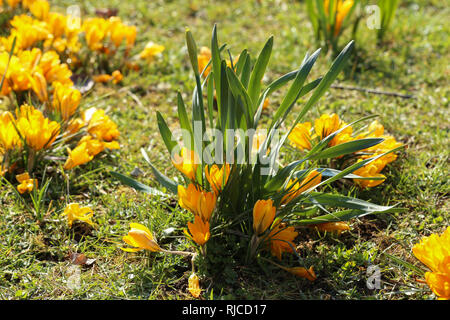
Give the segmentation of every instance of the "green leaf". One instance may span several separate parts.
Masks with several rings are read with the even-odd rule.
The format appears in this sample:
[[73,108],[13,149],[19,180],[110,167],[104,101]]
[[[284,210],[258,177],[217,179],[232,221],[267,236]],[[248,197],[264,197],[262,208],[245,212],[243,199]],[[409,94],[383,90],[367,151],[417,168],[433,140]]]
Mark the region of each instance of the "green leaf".
[[192,148],[193,144],[193,133],[191,125],[189,121],[184,102],[180,93],[179,91],[177,96],[178,100],[177,99],[178,106],[178,115],[181,129],[186,130],[182,132],[183,136],[184,145],[186,146],[190,146],[190,150]]
[[[341,207],[349,209],[355,209],[363,211],[367,213],[386,212],[391,212],[389,211],[395,207],[393,206],[382,206],[375,204],[356,198],[344,196],[336,194],[325,193],[317,192],[311,192],[308,197],[306,203],[311,202],[309,198],[313,199],[319,203],[324,206],[337,207]],[[403,209],[395,209],[396,212]]]
[[[273,36],[271,36],[266,43],[259,56],[255,64],[252,72],[250,78],[248,89],[248,94],[251,101],[256,103],[260,94],[261,88],[261,83],[267,66],[271,55],[273,44]],[[255,109],[252,105],[252,116],[254,113]]]
[[276,112],[273,118],[270,128],[274,126],[277,127],[276,123],[281,116],[285,116],[291,109],[299,97],[304,83],[320,53],[320,49],[319,49],[305,61],[298,71],[294,81]]
[[173,148],[177,146],[177,142],[176,142],[172,140],[172,133],[168,127],[167,124],[162,116],[158,110],[157,113],[157,121],[160,133],[165,144],[170,154],[172,154],[172,152]]
[[194,70],[195,75],[199,75],[199,70],[197,52],[197,47],[192,35],[191,31],[188,28],[186,31],[186,40],[189,56],[193,70]]
[[158,190],[141,183],[138,181],[130,177],[117,172],[111,171],[109,173],[120,181],[124,184],[135,189],[135,190],[154,195],[164,196],[168,196],[168,195]]
[[323,95],[329,88],[345,65],[351,53],[354,46],[354,41],[352,40],[341,52],[337,58],[336,58],[331,67],[324,77],[322,79],[319,84],[306,104],[297,117],[296,121],[291,129],[292,130],[295,126],[303,117],[310,109]]
[[424,277],[425,271],[415,266],[410,263],[392,255],[391,255],[384,252],[382,254],[395,262],[409,269],[417,274]]
[[311,160],[315,160],[335,158],[339,157],[339,156],[352,153],[369,148],[378,144],[385,140],[382,138],[364,138],[366,139],[361,139],[347,142],[328,148],[322,151],[321,152],[310,157]]
[[243,112],[246,118],[248,127],[252,127],[253,123],[251,117],[252,112],[251,109],[251,105],[252,103],[250,98],[242,84],[239,80],[234,72],[231,68],[227,67],[226,69],[226,73],[230,88],[236,98],[240,96],[244,104]]
[[303,159],[292,162],[285,167],[278,171],[276,175],[265,183],[264,189],[269,192],[274,192],[280,189],[286,180],[300,164],[307,160],[308,159]]
[[141,148],[141,152],[144,158],[150,166],[155,176],[159,183],[165,187],[170,191],[175,194],[179,193],[178,192],[178,184],[163,174],[155,167],[153,165],[144,149]]

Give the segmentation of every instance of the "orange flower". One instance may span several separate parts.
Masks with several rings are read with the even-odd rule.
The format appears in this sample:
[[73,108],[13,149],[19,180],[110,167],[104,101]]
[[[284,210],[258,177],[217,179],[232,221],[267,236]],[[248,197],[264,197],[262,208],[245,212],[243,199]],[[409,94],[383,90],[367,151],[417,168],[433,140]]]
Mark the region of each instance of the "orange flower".
[[256,235],[260,236],[259,235],[263,233],[269,228],[273,221],[276,213],[276,209],[273,205],[273,201],[270,199],[268,200],[258,200],[255,204],[253,210],[253,229]]
[[214,210],[216,202],[216,195],[212,192],[207,192],[203,190],[198,189],[195,185],[191,183],[186,189],[182,185],[178,185],[178,194],[179,202],[180,206],[190,211],[195,215],[200,216],[205,222],[210,220],[211,215]]
[[317,185],[321,182],[322,176],[318,171],[312,170],[301,182],[297,181],[295,184],[295,180],[291,180],[287,185],[286,190],[289,190],[289,193],[284,196],[281,201],[282,204],[286,204],[288,203],[307,190]]
[[433,292],[441,299],[450,300],[450,227],[447,228],[442,235],[433,234],[428,237],[422,238],[420,242],[414,245],[412,249],[414,255],[432,271],[425,273],[425,280]]
[[218,195],[223,188],[227,183],[230,172],[230,168],[229,164],[224,164],[219,170],[219,167],[215,164],[213,164],[210,169],[208,169],[208,165],[205,166],[205,175],[212,188],[216,195]]
[[277,223],[271,230],[269,234],[267,239],[270,250],[272,255],[277,257],[280,261],[283,252],[293,252],[293,248],[294,246],[293,241],[299,233],[295,231],[294,227],[287,227],[282,223]]
[[185,234],[195,242],[199,245],[202,246],[209,240],[210,236],[210,226],[209,222],[205,222],[200,216],[196,215],[195,217],[194,215],[194,223],[188,222],[188,227],[190,234],[185,230]]

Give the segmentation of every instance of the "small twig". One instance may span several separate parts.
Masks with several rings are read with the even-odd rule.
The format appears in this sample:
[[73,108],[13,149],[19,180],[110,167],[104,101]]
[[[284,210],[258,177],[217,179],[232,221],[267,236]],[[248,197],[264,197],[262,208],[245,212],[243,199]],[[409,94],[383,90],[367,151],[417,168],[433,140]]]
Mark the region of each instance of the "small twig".
[[371,93],[376,94],[393,96],[407,99],[414,98],[414,96],[409,94],[402,94],[395,92],[382,91],[374,89],[369,89],[358,87],[351,87],[339,85],[331,85],[331,88],[345,90],[362,91],[360,92]]

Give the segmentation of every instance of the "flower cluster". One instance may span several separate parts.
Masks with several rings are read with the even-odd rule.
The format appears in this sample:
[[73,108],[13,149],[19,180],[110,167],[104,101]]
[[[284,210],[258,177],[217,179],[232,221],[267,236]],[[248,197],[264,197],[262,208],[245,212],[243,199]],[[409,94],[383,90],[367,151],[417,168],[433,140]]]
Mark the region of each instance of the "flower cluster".
[[[340,130],[328,143],[329,147],[336,146],[345,143],[362,139],[373,138],[380,138],[384,140],[377,145],[361,150],[355,154],[357,162],[377,156],[402,146],[393,136],[384,134],[384,127],[376,120],[369,124],[365,131],[355,135],[352,127],[340,119],[337,114],[324,114],[319,118],[314,120],[314,124],[307,122],[297,124],[289,135],[289,139],[294,147],[302,151],[309,151],[319,142],[334,133]],[[353,174],[366,178],[374,177],[378,180],[362,179],[354,179],[355,184],[363,188],[374,187],[382,183],[386,178],[381,172],[386,165],[396,160],[398,156],[394,153],[389,153],[354,171]]]
[[[113,16],[107,19],[98,17],[87,18],[82,21],[80,17],[53,12],[47,0],[9,0],[9,9],[16,13],[16,9],[21,8],[20,14],[15,14],[9,23],[10,27],[8,36],[0,37],[0,51],[10,52],[14,48],[14,53],[38,47],[44,52],[53,51],[60,55],[62,61],[68,64],[73,71],[77,68],[77,73],[83,72],[87,74],[100,73],[100,82],[112,80],[116,83],[121,81],[121,77],[117,76],[118,68],[127,67],[134,70],[139,69],[138,65],[129,59],[131,52],[135,45],[137,34],[137,27],[125,24],[119,17]],[[157,45],[150,41],[143,50],[135,59],[140,59],[150,62],[164,50],[164,46]],[[110,74],[111,78],[105,77]]]

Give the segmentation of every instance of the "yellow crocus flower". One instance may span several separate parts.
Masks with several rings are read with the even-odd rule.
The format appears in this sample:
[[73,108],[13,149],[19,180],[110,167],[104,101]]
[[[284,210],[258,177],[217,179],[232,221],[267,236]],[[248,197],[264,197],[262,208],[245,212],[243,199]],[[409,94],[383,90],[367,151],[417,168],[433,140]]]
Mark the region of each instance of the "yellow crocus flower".
[[67,216],[68,223],[69,227],[72,227],[73,222],[77,220],[80,221],[84,222],[92,226],[95,224],[90,220],[93,216],[93,211],[91,208],[87,207],[82,207],[77,203],[70,203],[65,209],[61,216]]
[[[354,5],[354,0],[336,0],[334,3],[334,7],[331,13],[335,15],[335,19],[334,36],[337,36],[341,30],[342,24],[345,18],[348,14],[351,9]],[[329,0],[324,0],[324,7],[326,15],[330,14],[329,13]]]
[[141,224],[137,223],[130,223],[130,230],[127,235],[123,237],[123,241],[134,248],[120,248],[123,250],[129,252],[135,252],[143,250],[148,250],[152,252],[158,252],[162,250],[157,243],[149,229],[145,226]]
[[162,53],[165,49],[164,45],[159,45],[152,42],[148,42],[143,50],[139,55],[139,58],[143,59],[150,63],[154,60],[155,56],[156,56]]
[[432,291],[441,299],[450,300],[450,227],[448,227],[441,235],[435,234],[422,238],[419,243],[415,244],[412,249],[414,255],[432,271],[425,273],[425,280]]
[[306,123],[301,123],[297,124],[289,135],[288,137],[294,146],[301,150],[310,150],[312,146],[311,143],[311,127],[312,127],[310,122],[304,122]]
[[84,113],[84,119],[88,124],[88,131],[91,135],[100,140],[110,142],[117,139],[120,134],[117,127],[117,124],[113,121],[106,115],[104,110],[100,109],[91,108]]
[[263,233],[269,228],[273,221],[275,217],[276,209],[273,205],[273,200],[270,199],[266,200],[258,200],[255,204],[253,210],[253,229],[256,235],[258,236]]
[[36,0],[31,4],[29,8],[31,13],[37,18],[41,20],[46,20],[48,16],[50,8],[48,1],[44,0]]
[[81,100],[81,95],[80,91],[72,87],[64,85],[60,83],[55,83],[55,89],[53,98],[52,103],[53,108],[60,113],[62,118],[65,120],[69,120],[76,112]]
[[196,170],[197,170],[197,166],[199,162],[195,152],[184,147],[181,150],[180,155],[176,154],[173,155],[172,162],[173,165],[188,178],[191,180],[195,180]]
[[[210,49],[206,47],[201,47],[200,50],[200,52],[198,56],[198,61],[199,73],[201,73],[203,71],[210,60],[212,55]],[[211,69],[211,65],[204,71],[203,76],[203,77],[207,77]]]
[[209,170],[208,165],[205,166],[205,175],[208,181],[216,195],[218,195],[223,188],[227,183],[230,172],[230,168],[229,164],[224,164],[219,170],[219,167],[215,164],[213,164]]
[[64,170],[70,170],[76,167],[77,166],[84,164],[92,160],[94,156],[89,153],[88,150],[88,145],[85,141],[76,147],[72,150],[68,149],[69,156],[64,165]]
[[321,182],[322,176],[317,170],[313,170],[301,181],[294,182],[296,180],[291,180],[285,189],[290,191],[282,198],[281,203],[285,205],[307,190],[317,185]]
[[21,147],[21,141],[19,136],[15,128],[13,121],[14,121],[13,117],[11,113],[7,111],[0,113],[0,148],[6,151],[14,149],[16,147]]
[[32,106],[24,105],[17,111],[18,117],[16,124],[18,130],[20,134],[24,139],[27,146],[28,147],[36,151],[49,148],[55,140],[60,131],[60,125],[56,122],[44,117],[41,111],[35,109]]
[[[354,171],[353,174],[363,177],[371,177],[384,178],[379,180],[372,180],[352,179],[356,184],[363,188],[369,188],[377,186],[384,182],[387,176],[380,174],[381,170],[385,167],[386,163],[382,158],[382,157]],[[362,159],[359,159],[358,162],[362,161]]]

